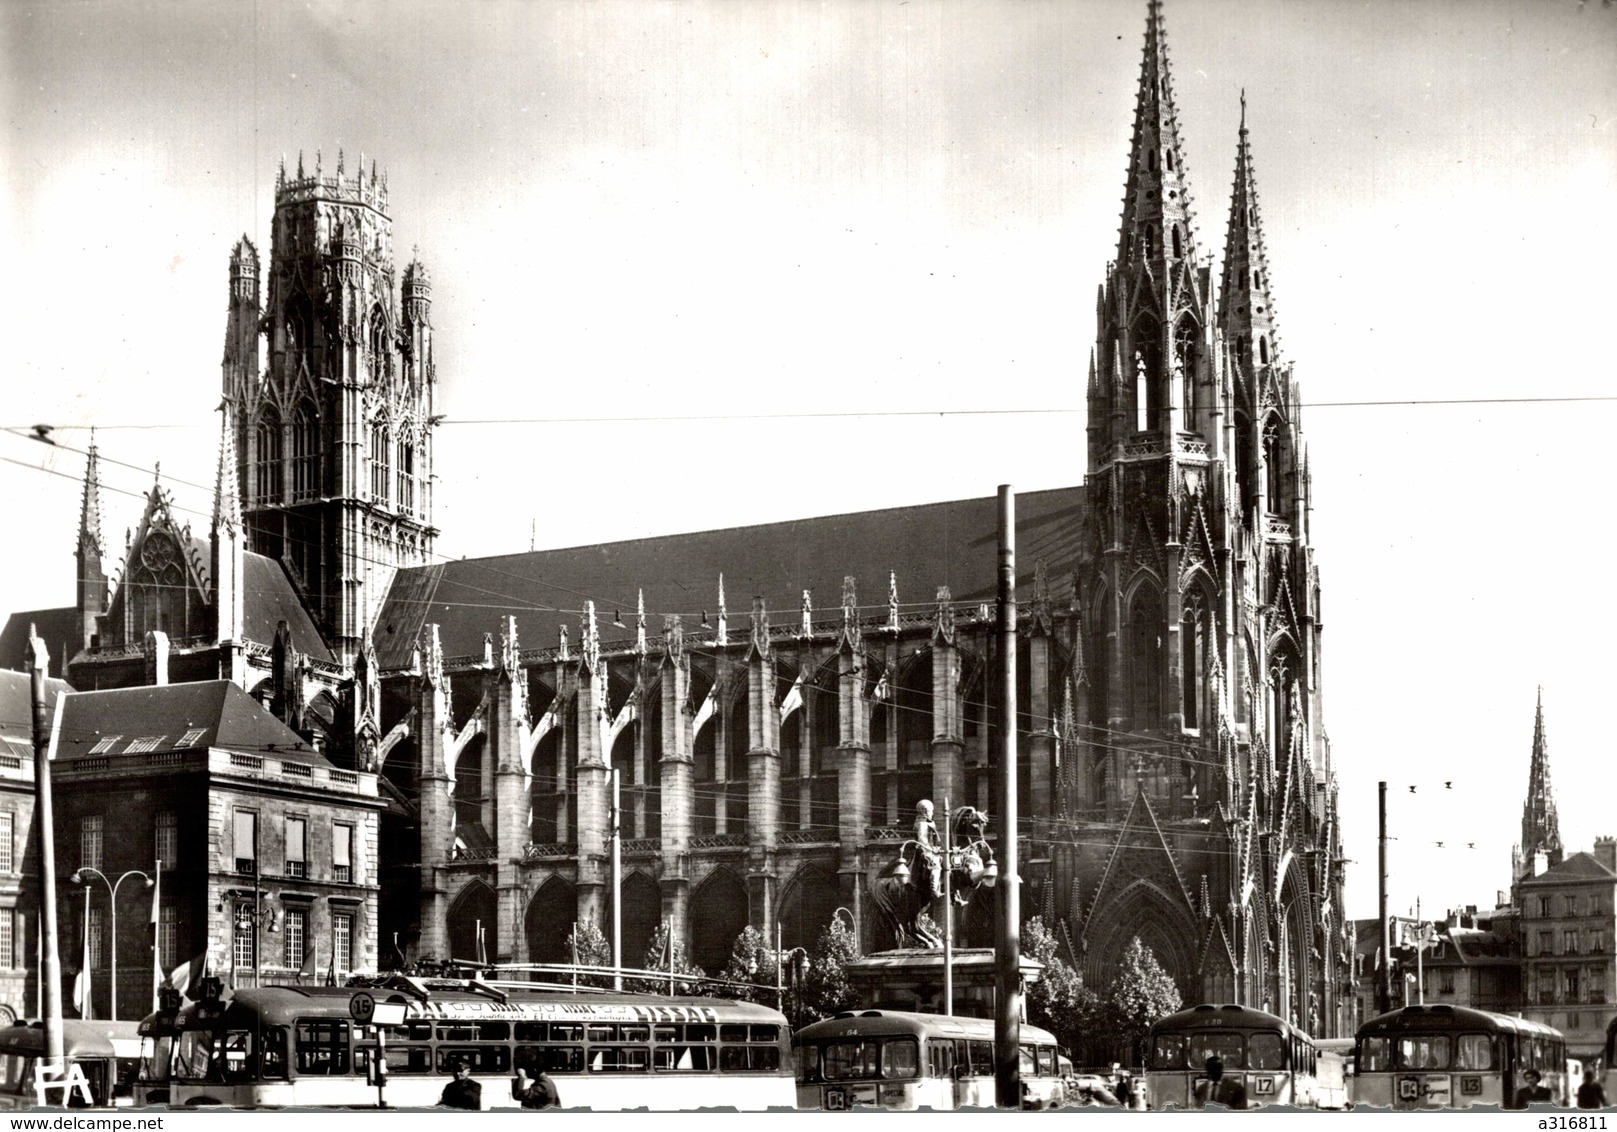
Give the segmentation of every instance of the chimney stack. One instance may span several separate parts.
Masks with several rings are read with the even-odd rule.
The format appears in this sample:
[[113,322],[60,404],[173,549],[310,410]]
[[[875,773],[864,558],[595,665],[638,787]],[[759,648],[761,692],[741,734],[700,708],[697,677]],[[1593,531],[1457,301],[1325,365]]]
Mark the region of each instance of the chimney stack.
[[1595,839],[1593,856],[1610,871],[1617,872],[1617,839],[1610,836],[1602,836]]

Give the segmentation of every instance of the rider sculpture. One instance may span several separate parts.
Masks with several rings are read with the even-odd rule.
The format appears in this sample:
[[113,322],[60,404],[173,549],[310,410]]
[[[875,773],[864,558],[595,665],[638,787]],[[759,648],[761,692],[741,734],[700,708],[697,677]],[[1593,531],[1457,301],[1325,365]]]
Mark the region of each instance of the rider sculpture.
[[[949,869],[948,886],[955,906],[966,906],[979,886],[992,882],[993,852],[985,837],[988,815],[971,806],[958,807],[949,818],[949,838],[945,844],[934,822],[932,802],[923,800],[917,806],[913,838],[903,845],[898,859],[872,883],[872,900],[893,933],[899,947],[935,948],[943,945],[937,927],[943,918],[941,904],[945,892],[944,869]],[[921,915],[927,912],[931,923]]]

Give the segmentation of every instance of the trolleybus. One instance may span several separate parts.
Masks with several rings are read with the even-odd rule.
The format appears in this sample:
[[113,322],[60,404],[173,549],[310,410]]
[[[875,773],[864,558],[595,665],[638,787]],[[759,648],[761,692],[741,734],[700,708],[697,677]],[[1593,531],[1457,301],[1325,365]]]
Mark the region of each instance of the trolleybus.
[[140,1049],[136,1022],[69,1020],[61,1021],[66,1076],[40,1094],[40,1067],[45,1058],[45,1036],[42,1022],[22,1020],[0,1029],[0,1109],[28,1108],[40,1104],[103,1107],[134,1104],[132,1090]]
[[1204,1004],[1162,1018],[1149,1029],[1146,1076],[1147,1102],[1151,1109],[1198,1107],[1209,1094],[1208,1060],[1217,1057],[1230,1090],[1244,1093],[1246,1108],[1273,1105],[1314,1107],[1318,1049],[1305,1031],[1274,1015],[1245,1006]]
[[[995,1103],[995,1020],[875,1009],[841,1013],[798,1030],[792,1042],[796,1067],[798,1108],[848,1110],[860,1105],[898,1110],[992,1107]],[[1020,1027],[1020,1070],[1023,1108],[1056,1108],[1066,1103],[1062,1058],[1052,1033],[1026,1024]]]
[[1477,1105],[1512,1106],[1529,1069],[1538,1072],[1542,1084],[1558,1099],[1566,1097],[1566,1054],[1561,1032],[1531,1020],[1440,1003],[1439,1005],[1410,1005],[1366,1021],[1358,1030],[1355,1052],[1354,1104],[1405,1110],[1467,1108]]
[[271,987],[223,993],[215,982],[197,1002],[151,1016],[141,1024],[153,1054],[144,1064],[143,1083],[153,1093],[165,1089],[170,1107],[220,1104],[237,1107],[430,1107],[437,1103],[457,1064],[469,1065],[486,1108],[520,1108],[526,1082],[544,1071],[553,1082],[561,1108],[671,1111],[720,1106],[745,1110],[793,1107],[789,1029],[783,1014],[743,1001],[604,992],[584,993],[532,984],[396,979],[375,987]]

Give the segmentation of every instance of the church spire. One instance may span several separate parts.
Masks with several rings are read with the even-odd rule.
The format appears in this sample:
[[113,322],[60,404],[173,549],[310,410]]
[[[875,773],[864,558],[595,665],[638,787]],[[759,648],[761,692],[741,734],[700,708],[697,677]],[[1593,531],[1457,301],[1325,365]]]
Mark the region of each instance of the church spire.
[[1118,248],[1119,266],[1139,264],[1149,268],[1159,289],[1166,289],[1170,269],[1178,262],[1195,259],[1190,227],[1191,211],[1174,103],[1161,1],[1150,0],[1144,49],[1137,96],[1130,159]]
[[1241,94],[1241,116],[1235,173],[1225,246],[1223,273],[1219,297],[1219,323],[1245,377],[1257,367],[1277,361],[1277,335],[1246,115],[1245,91]]
[[1531,756],[1529,785],[1522,818],[1522,839],[1518,848],[1515,872],[1518,879],[1532,875],[1534,856],[1541,852],[1545,854],[1550,865],[1560,864],[1563,854],[1556,809],[1551,786],[1542,698],[1542,686],[1539,687]]
[[221,403],[221,429],[211,530],[209,566],[215,624],[215,638],[219,651],[220,677],[246,687],[245,644],[245,540],[239,499],[238,464],[234,406],[228,398]]
[[77,604],[81,625],[81,647],[91,647],[100,631],[98,621],[106,613],[109,602],[109,588],[104,566],[105,545],[102,530],[98,451],[92,429],[87,458],[76,559],[77,563]]

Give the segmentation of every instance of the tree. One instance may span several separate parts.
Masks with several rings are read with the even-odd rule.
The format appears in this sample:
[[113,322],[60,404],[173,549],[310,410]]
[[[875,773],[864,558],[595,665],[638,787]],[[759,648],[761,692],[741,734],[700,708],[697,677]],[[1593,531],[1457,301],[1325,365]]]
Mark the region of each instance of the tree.
[[1083,985],[1081,977],[1059,954],[1059,940],[1044,924],[1042,917],[1034,917],[1023,926],[1021,948],[1023,956],[1039,961],[1044,967],[1038,979],[1028,987],[1026,1002],[1029,1022],[1053,1031],[1060,1042],[1071,1049],[1073,1036],[1064,1031]]
[[669,926],[665,923],[658,927],[649,944],[641,965],[644,970],[664,972],[672,971],[675,976],[690,976],[674,979],[674,990],[670,992],[668,978],[643,978],[628,980],[625,985],[630,990],[645,993],[689,995],[702,993],[702,981],[707,974],[691,961],[682,941],[674,939],[671,958],[669,951]]
[[854,990],[845,970],[845,965],[860,954],[856,936],[851,926],[845,926],[839,916],[834,919],[821,933],[810,953],[810,962],[801,990],[801,1010],[805,1020],[825,1018],[858,1005]]
[[[611,945],[598,926],[593,923],[577,922],[568,942],[570,965],[581,966],[610,967],[612,962]],[[579,975],[579,985],[610,988],[612,981],[611,975]]]
[[1180,1009],[1182,1000],[1176,984],[1160,965],[1151,950],[1136,936],[1124,950],[1117,973],[1111,984],[1107,1005],[1120,1039],[1128,1043],[1131,1064],[1139,1064],[1142,1044],[1151,1025],[1159,1019]]
[[729,959],[719,977],[727,981],[727,985],[716,986],[713,993],[721,997],[738,999],[774,1006],[776,997],[774,983],[775,965],[775,951],[767,945],[763,932],[748,924],[735,939]]

